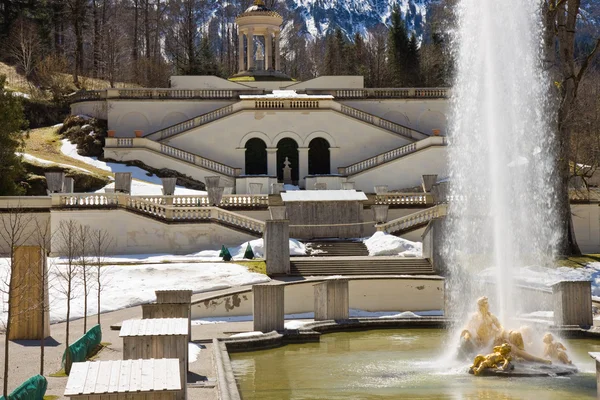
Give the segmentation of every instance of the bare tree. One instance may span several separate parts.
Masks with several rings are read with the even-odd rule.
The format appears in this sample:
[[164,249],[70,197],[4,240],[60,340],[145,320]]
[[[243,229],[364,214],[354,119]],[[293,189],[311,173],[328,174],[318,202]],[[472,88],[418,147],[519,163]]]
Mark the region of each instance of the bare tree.
[[551,71],[553,80],[557,89],[558,104],[556,117],[557,141],[559,186],[558,187],[558,208],[564,233],[559,248],[560,253],[565,255],[581,253],[576,241],[570,208],[569,191],[569,181],[571,177],[571,140],[575,111],[580,85],[590,65],[600,50],[600,37],[596,38],[594,48],[581,59],[576,59],[576,51],[575,36],[578,26],[580,14],[581,0],[542,0],[545,14],[545,52],[547,67]]
[[30,79],[39,61],[42,49],[42,43],[38,32],[37,25],[29,21],[21,16],[13,25],[7,44],[7,50],[9,54],[15,61],[17,65],[28,79]]
[[107,231],[100,229],[91,231],[91,248],[92,262],[96,269],[95,277],[96,279],[97,301],[97,324],[100,325],[101,321],[101,293],[106,282],[103,267],[104,260],[113,243],[113,241]]
[[[48,291],[49,285],[49,280],[47,260],[49,246],[51,241],[51,231],[49,221],[41,222],[36,219],[35,222],[35,239],[36,243],[43,251],[45,262],[41,271],[41,276],[38,277],[42,283],[41,288],[42,288],[40,309],[41,313],[40,326],[40,332],[44,332],[46,323],[46,315],[49,310],[49,295]],[[39,374],[43,376],[44,374],[45,350],[45,334],[42,334],[40,345],[40,370]]]
[[0,214],[0,245],[8,250],[8,267],[3,284],[4,289],[2,295],[6,297],[8,301],[7,319],[5,325],[5,332],[6,338],[4,348],[3,397],[8,398],[9,355],[9,347],[12,321],[14,317],[12,308],[12,302],[15,301],[15,294],[22,293],[23,286],[25,282],[26,273],[16,273],[17,264],[16,253],[15,251],[17,247],[22,246],[30,240],[33,234],[31,223],[31,214],[26,214],[23,210],[20,205],[13,207],[8,207],[6,213]]
[[77,250],[78,256],[77,261],[80,271],[81,281],[83,285],[84,306],[83,323],[83,333],[87,333],[88,298],[90,292],[92,288],[92,284],[91,283],[93,279],[92,273],[90,269],[91,265],[90,266],[88,255],[90,251],[91,244],[90,231],[90,227],[88,226],[79,225],[77,228],[77,243],[78,247]]
[[[77,262],[77,258],[79,254],[78,236],[79,226],[75,220],[60,221],[59,227],[56,233],[57,237],[57,251],[65,260],[65,264],[55,269],[59,284],[56,286],[66,298],[66,303],[67,307],[66,314],[66,335],[65,344],[67,349],[69,345],[71,302],[74,298],[78,268]],[[66,365],[69,365],[68,359]]]

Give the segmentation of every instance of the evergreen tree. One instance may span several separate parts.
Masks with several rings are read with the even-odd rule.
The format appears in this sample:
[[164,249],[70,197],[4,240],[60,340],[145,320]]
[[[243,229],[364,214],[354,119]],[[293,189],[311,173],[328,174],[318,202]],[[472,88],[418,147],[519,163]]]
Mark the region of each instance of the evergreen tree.
[[221,67],[217,61],[211,49],[210,44],[210,40],[206,34],[201,40],[200,49],[200,59],[198,63],[198,68],[195,72],[195,74],[200,75],[210,75],[221,76]]
[[23,107],[20,99],[4,89],[6,77],[0,74],[0,194],[5,196],[22,194],[22,189],[15,183],[18,178],[23,172],[23,168],[21,164],[21,159],[16,153],[23,146],[23,140],[21,130],[26,127],[26,121],[24,118]]
[[398,5],[397,4],[392,8],[391,21],[391,25],[389,29],[388,49],[389,53],[388,56],[389,70],[391,73],[393,84],[396,86],[402,86],[406,85],[406,59],[409,47],[409,40],[403,19]]
[[413,31],[411,35],[408,45],[407,53],[405,61],[405,71],[406,77],[405,82],[410,86],[421,86],[420,71],[420,59],[419,50],[416,37]]

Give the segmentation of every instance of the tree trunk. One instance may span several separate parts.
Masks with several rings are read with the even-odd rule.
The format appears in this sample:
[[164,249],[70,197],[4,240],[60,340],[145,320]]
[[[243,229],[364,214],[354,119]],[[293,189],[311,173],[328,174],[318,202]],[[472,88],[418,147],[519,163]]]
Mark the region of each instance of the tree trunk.
[[134,0],[134,23],[133,40],[132,53],[134,73],[134,81],[139,84],[138,71],[138,56],[139,52],[138,45],[138,0]]

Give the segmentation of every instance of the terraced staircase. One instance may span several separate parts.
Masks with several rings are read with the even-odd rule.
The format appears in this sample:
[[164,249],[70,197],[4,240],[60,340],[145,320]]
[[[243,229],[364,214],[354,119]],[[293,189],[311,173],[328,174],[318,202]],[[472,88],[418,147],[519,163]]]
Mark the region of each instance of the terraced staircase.
[[334,257],[365,256],[369,255],[367,247],[360,241],[352,241],[333,240],[329,241],[313,241],[305,243],[308,252],[311,255],[319,257]]
[[433,275],[434,271],[428,259],[418,258],[382,257],[371,257],[367,256],[357,257],[333,257],[293,257],[290,261],[290,275],[300,276],[347,275]]

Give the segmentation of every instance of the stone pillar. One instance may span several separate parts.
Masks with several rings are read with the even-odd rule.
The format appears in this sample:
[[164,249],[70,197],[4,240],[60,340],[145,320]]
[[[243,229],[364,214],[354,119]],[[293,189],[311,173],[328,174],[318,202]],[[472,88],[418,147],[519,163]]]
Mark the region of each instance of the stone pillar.
[[281,331],[284,329],[284,319],[285,315],[284,308],[284,285],[266,284],[252,285],[253,301],[253,330],[262,332]]
[[308,160],[309,148],[300,147],[298,148],[299,156],[299,184],[300,188],[305,188],[305,178],[308,174]]
[[593,320],[591,294],[591,281],[563,281],[557,283],[552,286],[554,311],[554,322],[555,326],[575,325],[582,327],[589,327],[593,325]]
[[267,32],[264,36],[265,40],[265,70],[273,69],[272,68],[272,34],[269,29]]
[[268,175],[271,176],[277,176],[277,148],[267,148],[267,161]]
[[238,46],[239,44],[238,51],[238,71],[241,72],[245,70],[244,55],[244,34],[242,31],[238,31]]
[[389,205],[374,205],[370,208],[372,208],[375,222],[378,224],[382,224],[387,222],[388,217]]
[[264,241],[266,265],[266,269],[267,275],[285,275],[290,273],[289,235],[289,220],[282,219],[276,220],[267,220],[264,235]]
[[349,287],[347,279],[331,279],[314,285],[314,321],[331,320],[339,320],[348,319],[349,315]]
[[253,29],[249,29],[247,33],[247,70],[254,70],[254,38]]
[[433,185],[435,185],[437,181],[437,174],[433,175],[422,175],[422,185],[423,191],[428,194],[431,190]]
[[[14,286],[10,294],[9,305],[11,312],[11,329],[8,340],[38,340],[50,336],[50,327],[48,293],[48,282],[46,256],[44,249],[38,246],[19,246],[14,248],[13,282]],[[42,326],[42,315],[44,322]]]
[[439,183],[432,185],[431,190],[431,194],[433,198],[434,204],[446,203],[447,201],[448,189],[448,182],[441,182],[443,183]]
[[280,61],[280,33],[281,32],[278,31],[274,32],[275,46],[275,70],[279,71],[281,70]]

